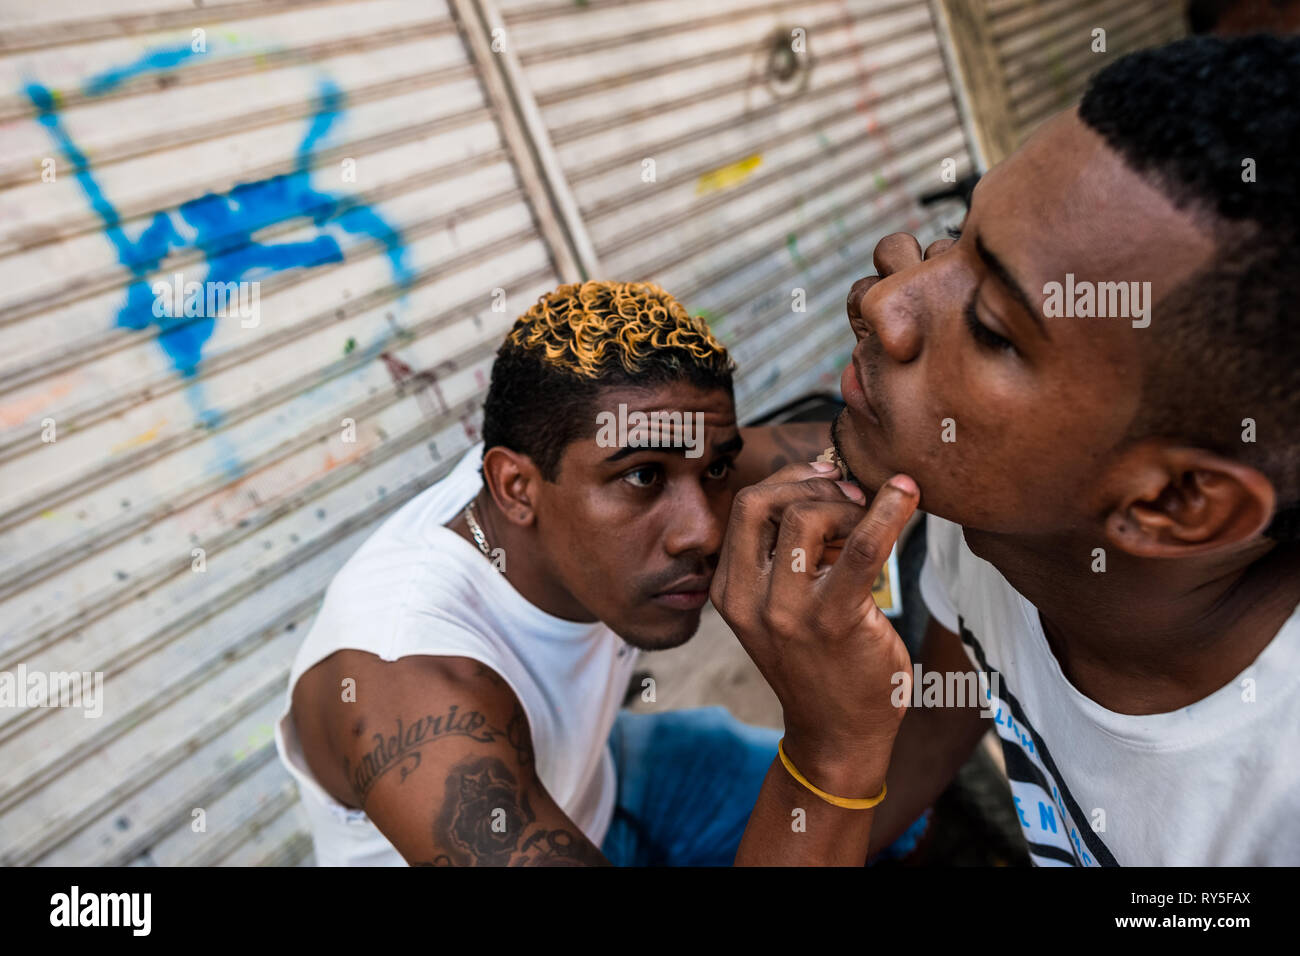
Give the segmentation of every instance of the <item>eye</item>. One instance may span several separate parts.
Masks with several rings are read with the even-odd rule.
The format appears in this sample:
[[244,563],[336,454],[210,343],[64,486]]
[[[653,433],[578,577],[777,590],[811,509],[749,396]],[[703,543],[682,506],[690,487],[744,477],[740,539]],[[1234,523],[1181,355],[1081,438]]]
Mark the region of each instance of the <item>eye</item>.
[[950,239],[957,240],[961,239],[962,231],[961,227],[948,226],[945,231]]
[[972,336],[978,344],[987,349],[999,351],[1015,351],[1014,344],[979,321],[976,312],[976,302],[977,296],[973,296],[964,311],[965,321]]
[[645,488],[652,487],[659,476],[660,468],[656,465],[645,465],[628,472],[622,476],[624,481],[638,488]]
[[728,458],[724,458],[717,461],[710,465],[706,473],[707,477],[711,479],[720,480],[726,478],[730,473],[734,466],[734,462]]

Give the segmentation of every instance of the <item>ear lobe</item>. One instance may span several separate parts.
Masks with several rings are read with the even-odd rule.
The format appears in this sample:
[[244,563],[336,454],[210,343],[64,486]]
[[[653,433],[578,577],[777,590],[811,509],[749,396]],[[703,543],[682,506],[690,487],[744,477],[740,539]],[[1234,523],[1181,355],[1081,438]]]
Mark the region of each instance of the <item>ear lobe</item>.
[[1201,449],[1163,448],[1157,468],[1146,471],[1146,488],[1140,488],[1106,517],[1106,536],[1125,552],[1141,557],[1182,557],[1240,545],[1261,534],[1271,519],[1276,503],[1276,494],[1269,479],[1254,468]]
[[529,457],[501,446],[494,446],[485,453],[483,465],[484,482],[498,509],[505,518],[515,524],[522,526],[530,525],[535,519],[533,496],[534,490],[541,479],[540,472]]

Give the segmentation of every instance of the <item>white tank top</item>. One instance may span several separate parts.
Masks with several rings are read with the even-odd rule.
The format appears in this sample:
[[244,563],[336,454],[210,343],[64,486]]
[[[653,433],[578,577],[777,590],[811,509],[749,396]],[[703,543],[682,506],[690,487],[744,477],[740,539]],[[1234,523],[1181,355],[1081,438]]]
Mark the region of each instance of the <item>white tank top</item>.
[[[475,546],[445,526],[480,489],[481,443],[470,450],[447,476],[411,500],[377,529],[332,580],[315,621],[291,666],[289,695],[303,672],[341,648],[367,651],[389,662],[408,655],[458,656],[479,661],[499,674],[515,692],[529,720],[539,778],[567,816],[599,847],[611,819],[616,792],[615,771],[606,741],[636,662],[637,652],[602,623],[575,623],[549,615],[527,601]],[[406,865],[400,854],[361,810],[351,810],[331,798],[308,769],[287,704],[274,732],[278,754],[296,781],[312,829],[317,865]]]

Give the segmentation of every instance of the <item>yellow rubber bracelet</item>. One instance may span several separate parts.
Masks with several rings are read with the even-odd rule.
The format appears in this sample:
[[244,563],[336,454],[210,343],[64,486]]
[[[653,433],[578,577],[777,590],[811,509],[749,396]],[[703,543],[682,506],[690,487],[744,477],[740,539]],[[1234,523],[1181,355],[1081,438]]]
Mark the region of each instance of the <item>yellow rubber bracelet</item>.
[[887,787],[883,782],[881,792],[877,796],[869,798],[848,798],[836,796],[823,791],[812,784],[797,770],[784,751],[783,744],[785,738],[781,738],[778,743],[778,754],[782,763],[791,776],[807,789],[824,801],[838,807],[857,810],[874,808],[885,799]]

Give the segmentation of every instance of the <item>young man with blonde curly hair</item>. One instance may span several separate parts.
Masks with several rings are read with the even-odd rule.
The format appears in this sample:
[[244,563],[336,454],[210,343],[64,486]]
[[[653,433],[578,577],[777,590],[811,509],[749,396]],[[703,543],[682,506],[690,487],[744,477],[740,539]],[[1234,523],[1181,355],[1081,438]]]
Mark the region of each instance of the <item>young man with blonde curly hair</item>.
[[[689,640],[699,625],[735,492],[779,466],[770,430],[737,428],[730,356],[703,323],[657,286],[588,281],[549,292],[515,323],[498,352],[485,405],[482,445],[470,450],[452,472],[395,513],[339,571],[291,670],[291,705],[276,730],[281,757],[299,782],[321,864],[534,865],[730,865],[776,747],[776,731],[741,725],[719,707],[647,715],[619,712],[640,649],[669,649]],[[805,463],[829,442],[828,425],[787,426],[784,448]]]

